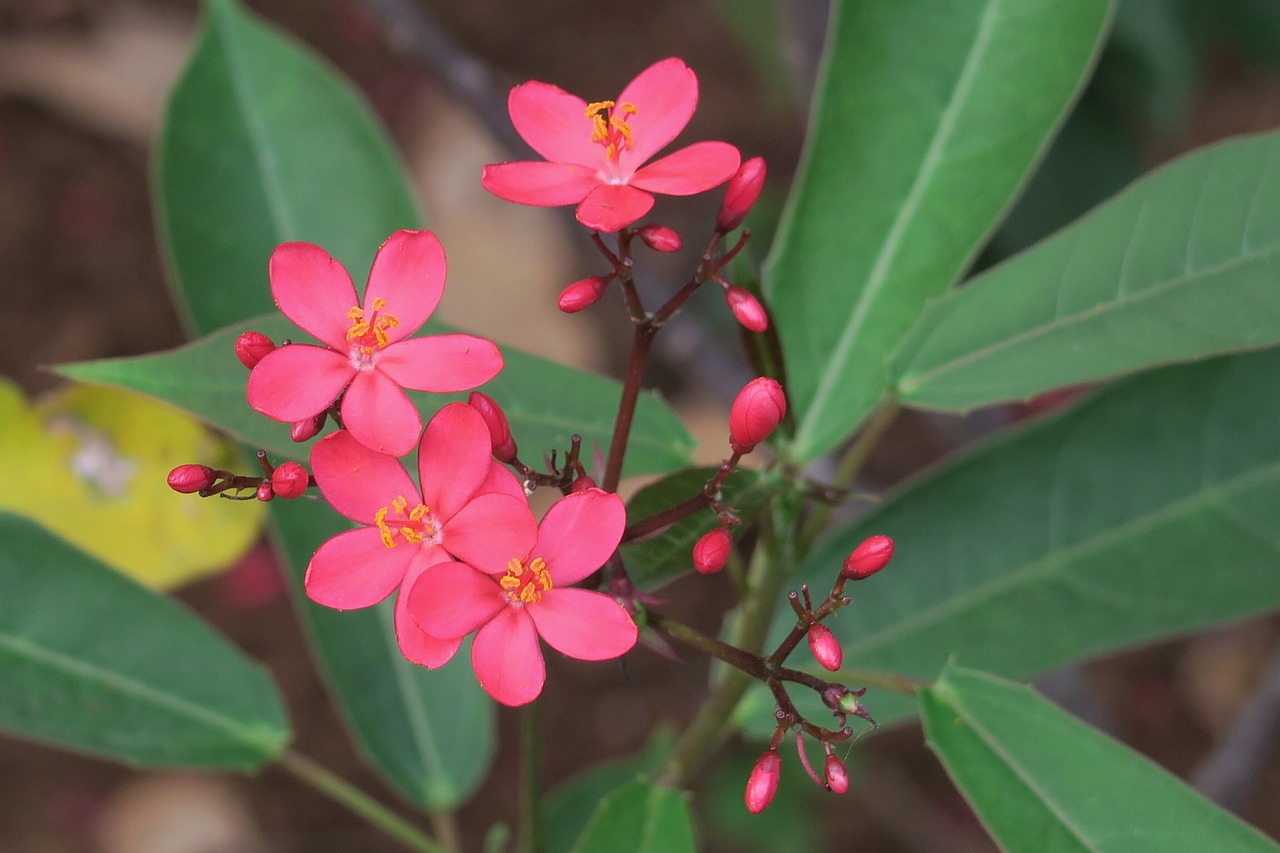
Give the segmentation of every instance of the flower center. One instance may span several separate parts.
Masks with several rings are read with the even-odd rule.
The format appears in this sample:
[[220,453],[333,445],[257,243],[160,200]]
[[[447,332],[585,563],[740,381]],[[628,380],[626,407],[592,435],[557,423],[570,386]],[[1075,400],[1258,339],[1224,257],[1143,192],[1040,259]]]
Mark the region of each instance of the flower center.
[[509,561],[505,575],[499,579],[499,583],[511,603],[518,606],[537,603],[542,599],[544,593],[552,588],[552,580],[544,560],[540,556],[531,560],[527,556],[523,559],[516,558]]
[[397,496],[388,507],[382,507],[376,512],[374,521],[381,534],[381,539],[385,547],[392,548],[397,544],[397,536],[412,544],[424,544],[433,545],[439,542],[440,526],[435,516],[425,504],[419,503],[409,510],[408,501],[404,496]]
[[388,329],[398,326],[399,322],[394,315],[382,312],[386,305],[386,301],[380,297],[373,301],[372,312],[366,319],[364,310],[358,306],[351,308],[347,314],[352,323],[345,336],[350,345],[350,358],[358,368],[366,369],[372,365],[375,351],[386,347],[389,342]]
[[623,151],[633,148],[632,129],[628,124],[629,118],[638,111],[632,103],[617,103],[607,100],[588,104],[586,108],[586,116],[592,123],[592,141],[605,147],[608,160],[616,162]]

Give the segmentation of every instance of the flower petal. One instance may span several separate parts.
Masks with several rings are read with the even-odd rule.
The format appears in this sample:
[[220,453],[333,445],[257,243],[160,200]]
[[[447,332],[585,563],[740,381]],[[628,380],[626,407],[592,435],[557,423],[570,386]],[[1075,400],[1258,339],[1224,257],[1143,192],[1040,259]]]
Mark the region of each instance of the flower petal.
[[449,334],[412,338],[390,346],[380,354],[377,366],[403,387],[435,393],[450,393],[475,388],[493,378],[503,368],[503,359],[497,346],[487,339],[464,334]]
[[403,456],[411,452],[420,435],[422,425],[417,409],[394,379],[384,372],[376,369],[357,371],[343,399],[341,413],[344,425],[357,441],[376,451],[394,456]]
[[485,480],[479,489],[478,494],[496,493],[505,494],[518,499],[528,499],[518,478],[504,465],[495,460],[490,462],[490,468]]
[[513,88],[509,94],[508,105],[512,123],[519,135],[540,155],[550,161],[560,162],[604,165],[605,149],[591,140],[593,123],[586,113],[586,101],[555,86],[537,81],[531,81]]
[[525,497],[516,498],[503,494],[481,494],[462,507],[445,525],[441,543],[450,553],[479,570],[493,574],[503,574],[510,559],[521,558],[530,553],[538,534],[538,526]]
[[320,247],[310,243],[292,242],[278,245],[269,260],[269,275],[272,293],[278,307],[290,320],[325,344],[345,351],[346,345],[345,335],[352,323],[346,314],[359,303],[352,280],[343,266]]
[[510,606],[497,581],[464,563],[451,561],[434,565],[424,571],[408,591],[408,612],[420,628],[433,636],[444,638],[461,638],[485,624]]
[[444,251],[437,237],[429,230],[398,230],[378,250],[371,269],[363,303],[367,319],[371,316],[375,299],[383,299],[386,303],[385,312],[394,316],[399,324],[387,330],[389,341],[394,343],[408,337],[422,325],[438,305],[445,286],[446,266]]
[[636,642],[638,630],[633,620],[622,605],[604,593],[574,588],[557,588],[545,592],[541,601],[527,608],[540,636],[551,646],[565,655],[582,660],[605,660],[615,658],[630,650]]
[[479,413],[467,404],[458,402],[445,405],[430,419],[420,441],[418,458],[419,478],[424,502],[441,521],[447,523],[454,514],[474,496],[487,475],[491,456],[491,444],[488,429]]
[[439,639],[425,632],[416,622],[409,611],[408,603],[412,589],[425,570],[447,556],[440,548],[421,549],[412,562],[398,593],[394,613],[394,623],[397,641],[402,653],[410,662],[433,669],[441,666],[451,660],[462,642],[462,638],[448,639]]
[[401,463],[393,457],[372,450],[358,441],[347,430],[341,430],[324,437],[312,447],[310,459],[312,472],[324,498],[337,511],[351,520],[371,525],[378,510],[389,505],[396,496],[405,496],[412,504],[417,502],[418,489]]
[[246,396],[251,407],[276,421],[292,422],[312,417],[328,408],[352,379],[356,371],[345,356],[326,348],[305,344],[292,344],[277,348],[262,358],[249,374]]
[[402,547],[388,549],[383,545],[378,528],[369,527],[341,533],[322,544],[312,557],[305,574],[304,585],[308,596],[318,604],[341,610],[369,607],[382,601],[399,586],[411,561],[419,549]]
[[538,541],[531,553],[544,559],[556,588],[564,587],[583,579],[603,565],[617,548],[626,524],[625,506],[617,495],[597,489],[590,489],[561,498],[548,509],[539,527]]
[[629,181],[630,185],[651,192],[680,196],[685,196],[703,192],[717,186],[733,177],[740,165],[740,154],[737,148],[724,142],[706,141],[688,146],[643,167],[636,172]]
[[670,58],[656,63],[643,71],[632,80],[618,97],[618,104],[631,103],[637,110],[627,121],[632,129],[633,147],[622,152],[619,159],[619,168],[625,173],[633,171],[673,140],[688,123],[696,107],[698,99],[698,85],[696,75],[679,58]]
[[496,196],[515,203],[537,206],[555,206],[579,203],[600,182],[593,167],[569,163],[530,161],[484,165],[482,176],[482,186]]
[[507,608],[478,631],[472,647],[472,662],[478,680],[483,688],[498,702],[511,706],[526,704],[539,696],[545,681],[545,667],[533,623],[525,609]]
[[610,185],[600,185],[590,192],[577,208],[576,217],[583,225],[604,233],[616,232],[640,219],[653,207],[654,199],[650,193],[625,185]]

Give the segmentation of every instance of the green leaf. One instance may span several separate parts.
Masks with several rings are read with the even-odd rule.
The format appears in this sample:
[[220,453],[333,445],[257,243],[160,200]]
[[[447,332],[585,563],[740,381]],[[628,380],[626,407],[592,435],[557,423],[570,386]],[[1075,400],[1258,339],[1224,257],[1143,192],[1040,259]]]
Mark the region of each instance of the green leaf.
[[[691,551],[697,539],[720,524],[716,514],[708,508],[681,519],[659,535],[623,546],[621,550],[629,576],[638,587],[647,591],[692,569]],[[677,472],[642,488],[627,502],[627,523],[634,524],[700,494],[703,487],[717,472],[717,467],[700,467]],[[721,500],[734,511],[744,523],[749,523],[782,488],[783,482],[775,473],[766,474],[750,469],[738,469],[723,483]]]
[[[250,327],[279,340],[287,337],[298,342],[308,338],[280,314],[275,313],[240,322],[191,344],[157,355],[61,365],[58,372],[71,378],[133,389],[163,399],[200,417],[252,447],[266,449],[274,456],[306,460],[308,445],[298,445],[289,438],[290,425],[274,422],[251,410],[245,398],[247,372],[233,354],[235,337]],[[531,355],[505,350],[506,367],[482,389],[502,404],[523,456],[535,462],[543,452],[568,449],[573,433],[582,435],[587,459],[595,446],[608,449],[621,388],[617,381],[553,363]],[[664,473],[687,463],[693,442],[684,425],[656,394],[646,393],[639,400],[625,468],[626,475]],[[466,400],[467,394],[439,395],[408,392],[425,420],[451,400]],[[442,324],[430,324],[431,332],[449,332]]]
[[204,23],[188,64],[171,95],[157,149],[154,189],[157,218],[177,292],[176,302],[190,329],[201,335],[274,308],[266,280],[267,261],[278,243],[298,240],[318,243],[355,273],[369,269],[376,249],[396,229],[418,227],[422,221],[393,148],[360,95],[319,58],[276,29],[265,26],[230,0],[206,0]]
[[350,525],[320,501],[273,501],[279,537],[284,546],[292,593],[330,687],[362,754],[404,798],[433,810],[463,803],[481,782],[491,763],[495,748],[494,705],[480,687],[471,671],[469,645],[464,645],[447,666],[431,671],[408,662],[399,650],[394,631],[392,599],[375,608],[339,612],[314,604],[306,596],[302,581],[312,552],[325,540]]
[[1151,174],[1071,227],[932,304],[904,346],[897,385],[900,398],[911,405],[960,410],[1160,365],[1271,345],[1280,340],[1280,293],[1275,272],[1280,250],[1280,132],[1231,141],[1191,154]]
[[964,271],[1042,154],[1092,64],[1111,8],[1108,0],[919,0],[909,3],[845,0],[835,4],[806,154],[766,269],[766,290],[787,362],[788,392],[798,426],[789,455],[806,462],[835,447],[870,412],[890,387],[887,359],[931,296],[944,292]]
[[643,780],[636,780],[619,788],[602,799],[594,815],[572,849],[573,853],[693,853],[696,849],[686,796],[683,792],[655,785]]
[[[808,557],[793,580],[823,590],[854,546],[869,534],[890,534],[897,544],[894,562],[851,592],[853,602],[828,623],[845,646],[845,666],[930,678],[952,657],[1005,677],[1026,678],[1079,659],[1280,607],[1280,438],[1280,397],[1275,391],[1280,349],[1169,368],[1119,383],[1071,410],[1006,434],[909,484],[868,517],[834,533]],[[893,695],[874,690],[866,700],[873,715],[887,720],[910,710]],[[856,676],[844,674],[838,679],[856,685]]]
[[167,596],[152,592],[27,520],[0,511],[0,675],[0,730],[139,766],[174,766],[244,770],[256,768],[278,756],[291,736],[279,694],[267,672]]
[[542,848],[549,853],[567,853],[593,816],[603,792],[610,792],[630,782],[642,774],[650,774],[658,770],[666,760],[674,740],[674,734],[670,729],[663,727],[657,730],[640,753],[621,760],[595,765],[557,786],[544,800],[540,824],[542,832]]
[[1001,848],[1014,853],[1095,853],[1200,853],[1204,851],[1275,851],[1280,847],[1204,798],[1161,767],[1072,717],[1025,687],[980,672],[949,666],[935,684],[918,695],[927,741]]

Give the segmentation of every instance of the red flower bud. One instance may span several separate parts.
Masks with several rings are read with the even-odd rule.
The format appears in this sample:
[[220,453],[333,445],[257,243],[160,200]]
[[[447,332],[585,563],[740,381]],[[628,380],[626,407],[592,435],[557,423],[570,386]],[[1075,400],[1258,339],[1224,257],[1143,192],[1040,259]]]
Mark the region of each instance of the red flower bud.
[[575,282],[564,289],[558,299],[558,307],[562,312],[571,314],[581,311],[597,302],[606,292],[608,279],[598,276],[593,276]]
[[272,500],[275,495],[271,480],[267,480],[260,483],[256,490],[255,496],[259,501],[266,502]]
[[196,464],[183,464],[172,469],[167,478],[168,484],[174,491],[185,494],[195,493],[212,485],[216,478],[215,471],[207,466]]
[[760,156],[745,161],[728,184],[725,196],[717,217],[717,230],[723,233],[728,233],[739,226],[758,199],[765,181],[766,173],[765,162]]
[[842,571],[845,577],[854,580],[863,579],[879,571],[892,560],[894,552],[894,542],[889,536],[877,535],[868,538],[858,545],[844,562]]
[[759,814],[770,804],[776,793],[780,777],[780,756],[775,748],[770,748],[762,755],[753,768],[749,777],[744,798],[747,809],[754,814]]
[[725,299],[733,315],[744,328],[757,333],[766,331],[769,324],[768,317],[761,303],[749,292],[736,286],[731,286],[725,289]]
[[677,232],[666,226],[654,224],[649,224],[642,227],[639,231],[639,236],[646,245],[659,252],[670,253],[679,251],[683,243]]
[[320,432],[327,420],[327,412],[322,412],[312,417],[295,422],[291,425],[291,439],[295,442],[305,442]]
[[517,456],[517,447],[512,438],[508,422],[502,409],[492,398],[481,392],[472,392],[468,398],[468,403],[479,412],[489,430],[494,457],[504,463],[511,463]]
[[810,626],[808,633],[808,639],[809,645],[815,659],[826,669],[833,672],[840,669],[842,662],[842,649],[838,641],[830,630],[822,624],[816,623]]
[[753,380],[742,389],[732,405],[729,420],[731,448],[738,453],[750,453],[758,443],[768,438],[786,414],[786,399],[782,388],[778,382],[768,377],[760,377]]
[[703,535],[695,544],[692,553],[694,567],[700,574],[709,574],[717,572],[723,569],[730,555],[732,548],[732,541],[728,530],[723,527],[718,527]]
[[577,493],[586,491],[597,488],[595,481],[589,476],[584,475],[577,478],[571,483],[571,493]]
[[271,477],[271,488],[275,495],[283,499],[292,499],[303,495],[309,486],[309,474],[303,466],[296,462],[287,461],[276,467]]
[[827,786],[834,792],[838,794],[843,794],[847,792],[849,785],[849,781],[847,769],[843,763],[833,754],[828,754],[825,761],[824,774]]
[[235,351],[238,358],[246,368],[253,369],[263,357],[273,351],[276,347],[272,340],[264,334],[254,331],[246,331],[238,337],[235,343]]

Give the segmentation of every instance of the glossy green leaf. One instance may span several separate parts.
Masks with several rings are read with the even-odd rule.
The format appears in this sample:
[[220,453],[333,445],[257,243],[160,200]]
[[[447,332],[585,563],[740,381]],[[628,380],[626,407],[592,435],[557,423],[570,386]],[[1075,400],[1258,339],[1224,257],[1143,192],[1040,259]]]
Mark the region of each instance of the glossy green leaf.
[[[405,177],[386,139],[355,90],[317,58],[227,0],[210,0],[193,56],[172,96],[159,146],[155,188],[163,238],[171,262],[177,299],[193,330],[204,333],[240,323],[272,307],[265,274],[273,246],[285,240],[306,240],[322,245],[360,277],[380,243],[395,229],[420,224]],[[363,754],[391,785],[412,802],[438,809],[463,800],[490,766],[494,735],[491,709],[468,671],[465,655],[447,669],[431,672],[412,666],[398,654],[386,605],[374,610],[339,613],[311,605],[300,592],[300,580],[313,549],[345,525],[318,501],[275,502],[272,510],[294,582],[293,591],[316,657]],[[137,382],[142,389],[185,406],[233,428],[250,443],[285,450],[285,428],[262,421],[272,439],[257,443],[243,398],[244,373],[230,349],[235,330],[160,358],[176,360],[146,367],[147,359],[84,368],[96,381]]]
[[1158,170],[1072,226],[932,304],[904,346],[897,383],[899,398],[912,405],[961,410],[1164,364],[1271,345],[1280,340],[1280,292],[1276,275],[1280,248],[1280,132],[1227,142],[1192,154]]
[[267,262],[276,244],[297,240],[317,243],[346,265],[358,281],[382,241],[399,228],[419,227],[422,221],[390,142],[355,89],[318,57],[228,0],[206,0],[204,22],[190,60],[172,94],[157,148],[154,193],[162,239],[178,294],[176,301],[191,331],[201,335],[274,308],[266,280]]
[[1198,794],[1158,765],[1075,719],[1024,686],[971,670],[949,666],[933,686],[920,692],[918,699],[927,741],[1001,848],[1012,853],[1197,853],[1204,851],[1277,851],[1280,847]]
[[350,525],[320,501],[299,500],[272,504],[290,580],[291,591],[325,675],[360,751],[383,775],[387,782],[409,801],[434,809],[456,806],[470,797],[491,765],[495,748],[494,705],[478,684],[470,666],[469,644],[465,644],[449,664],[433,672],[408,662],[398,649],[392,616],[392,599],[374,608],[339,612],[314,604],[307,598],[302,585],[308,560],[323,541]]
[[686,794],[670,788],[660,787],[643,780],[636,780],[616,789],[601,800],[594,815],[572,849],[573,853],[692,853],[696,850]]
[[827,50],[813,112],[807,151],[766,269],[766,290],[787,361],[788,392],[797,422],[791,456],[809,460],[833,448],[855,428],[891,387],[887,360],[930,297],[942,293],[957,280],[999,220],[1047,145],[1091,66],[1112,5],[1106,0],[920,0],[908,3],[873,0],[838,0],[833,5]]
[[[641,589],[651,589],[692,569],[691,551],[697,539],[720,524],[716,514],[708,508],[680,520],[658,535],[623,546],[622,552],[630,578]],[[642,488],[627,503],[628,524],[635,524],[701,493],[703,486],[716,474],[717,468],[703,467],[677,472]],[[744,523],[750,523],[782,487],[782,478],[750,469],[739,469],[727,478],[721,490],[722,501],[733,510]]]
[[[1072,661],[1158,638],[1273,610],[1280,601],[1280,452],[1280,395],[1276,394],[1280,349],[1168,368],[1117,384],[1066,412],[1002,436],[910,483],[863,520],[835,532],[807,558],[793,581],[825,589],[843,559],[866,535],[887,534],[896,539],[896,558],[884,571],[851,587],[852,603],[828,622],[844,645],[846,666],[932,678],[950,657],[1005,677],[1026,678]],[[874,715],[888,719],[910,711],[896,696],[873,690],[866,702]]]
[[[69,378],[130,388],[163,399],[199,416],[252,447],[266,449],[274,456],[306,459],[307,446],[293,443],[289,436],[289,425],[269,420],[253,411],[245,400],[247,372],[233,354],[234,339],[247,328],[254,328],[278,341],[286,337],[298,341],[308,339],[282,315],[275,313],[240,322],[184,347],[154,355],[63,365],[57,370]],[[596,447],[608,448],[621,389],[617,381],[550,362],[531,355],[505,350],[506,368],[482,388],[503,406],[523,456],[534,462],[553,449],[566,450],[574,433],[582,434],[587,455]],[[625,470],[626,474],[664,473],[687,463],[694,442],[680,420],[655,394],[645,393],[639,400]],[[466,400],[466,394],[444,395],[410,393],[425,421],[440,407],[453,400]],[[432,332],[449,331],[446,327],[433,323]]]
[[279,694],[267,672],[169,597],[152,592],[29,521],[7,513],[0,513],[0,702],[0,731],[141,766],[178,766],[217,769],[253,769],[277,757],[291,737]]

